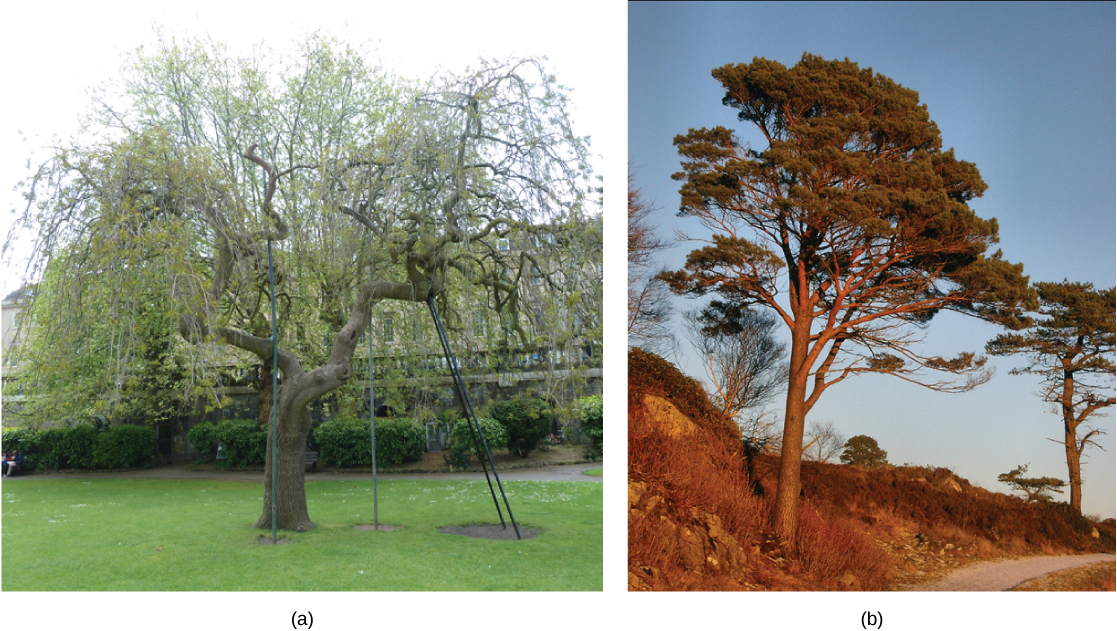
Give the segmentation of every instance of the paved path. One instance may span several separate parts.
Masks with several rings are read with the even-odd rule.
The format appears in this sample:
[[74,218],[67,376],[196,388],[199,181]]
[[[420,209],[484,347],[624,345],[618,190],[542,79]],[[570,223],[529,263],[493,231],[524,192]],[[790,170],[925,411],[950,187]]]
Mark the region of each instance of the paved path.
[[1102,562],[1112,562],[1116,557],[1112,554],[1093,554],[1087,555],[1052,556],[1038,557],[1007,561],[981,563],[958,570],[937,581],[917,586],[917,591],[1005,591],[1026,581],[1052,572]]
[[[116,472],[36,473],[10,478],[16,482],[22,479],[199,479],[253,482],[263,482],[263,473],[259,471],[200,471],[191,469],[186,465],[166,465],[150,469]],[[583,471],[602,467],[601,462],[570,465],[552,465],[535,468],[509,469],[497,472],[501,481],[525,480],[540,481],[575,481],[602,482],[602,476],[586,476]],[[394,473],[378,472],[377,479],[386,480],[484,480],[484,474],[480,471],[455,473]],[[306,481],[325,480],[372,480],[371,471],[358,473],[350,472],[342,473],[324,471],[306,474]]]

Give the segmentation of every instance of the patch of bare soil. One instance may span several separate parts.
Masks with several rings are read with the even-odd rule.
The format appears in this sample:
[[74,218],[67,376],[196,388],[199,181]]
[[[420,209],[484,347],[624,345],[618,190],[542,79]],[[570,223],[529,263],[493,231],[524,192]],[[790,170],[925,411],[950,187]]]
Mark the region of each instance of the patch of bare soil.
[[380,524],[376,525],[372,524],[361,524],[354,526],[354,529],[360,531],[369,531],[390,532],[398,530],[403,527],[399,525],[385,524]]
[[1023,583],[1008,591],[1114,591],[1117,586],[1117,563],[1107,562],[1080,567],[1052,573]]
[[[439,531],[445,534],[462,535],[475,538],[482,538],[498,540],[517,540],[516,529],[510,525],[504,526],[497,524],[464,524],[462,525],[440,527]],[[542,529],[522,526],[518,526],[521,539],[528,539],[536,537],[541,533]]]
[[283,545],[291,542],[291,540],[285,537],[280,537],[275,541],[269,536],[262,535],[258,537],[258,543],[261,545],[271,546],[272,545]]

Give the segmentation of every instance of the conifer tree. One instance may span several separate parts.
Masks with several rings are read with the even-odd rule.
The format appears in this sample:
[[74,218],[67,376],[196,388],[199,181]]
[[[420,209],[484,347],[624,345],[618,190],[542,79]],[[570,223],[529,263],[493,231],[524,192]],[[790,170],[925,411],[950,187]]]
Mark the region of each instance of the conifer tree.
[[1090,283],[1073,283],[1065,280],[1061,283],[1036,283],[1042,319],[1025,332],[1001,334],[987,344],[987,352],[994,355],[1023,355],[1031,361],[1028,366],[1012,370],[1012,374],[1036,374],[1042,377],[1040,395],[1044,401],[1053,404],[1063,420],[1064,432],[1062,443],[1065,449],[1071,493],[1070,503],[1075,511],[1081,513],[1081,456],[1087,446],[1093,444],[1093,437],[1104,432],[1087,424],[1083,436],[1078,435],[1079,428],[1097,412],[1117,402],[1113,396],[1115,336],[1115,288],[1096,291]]
[[[761,58],[716,69],[712,73],[726,91],[722,103],[736,110],[738,120],[754,126],[768,146],[754,149],[742,143],[729,128],[695,129],[674,139],[683,162],[680,215],[696,218],[713,233],[709,245],[690,252],[684,269],[661,275],[677,293],[696,297],[712,293],[741,306],[761,305],[773,310],[791,333],[789,374],[775,515],[776,533],[789,548],[796,540],[804,418],[827,388],[859,373],[887,373],[943,392],[965,391],[989,379],[984,358],[968,352],[951,359],[919,355],[913,330],[947,309],[1018,328],[1028,323],[1019,310],[1035,301],[1022,268],[987,250],[997,241],[998,223],[978,217],[967,204],[987,189],[976,167],[943,149],[939,131],[916,92],[850,61],[829,61],[806,53],[794,68]],[[923,368],[954,374],[947,380],[929,381]]]

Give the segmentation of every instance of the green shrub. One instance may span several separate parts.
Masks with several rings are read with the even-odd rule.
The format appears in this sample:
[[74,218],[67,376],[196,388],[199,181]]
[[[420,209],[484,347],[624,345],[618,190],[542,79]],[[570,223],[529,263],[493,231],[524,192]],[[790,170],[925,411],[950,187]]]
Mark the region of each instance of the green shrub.
[[508,400],[495,402],[490,409],[491,415],[504,426],[508,433],[508,450],[524,458],[535,449],[540,440],[551,432],[554,413],[549,404],[539,398],[515,397]]
[[323,463],[335,466],[348,467],[369,465],[371,461],[370,430],[368,419],[340,419],[325,422],[313,430],[318,447],[319,456]]
[[[322,461],[331,465],[343,467],[369,466],[371,462],[371,432],[369,419],[339,419],[324,423],[314,430]],[[387,466],[421,460],[425,452],[426,442],[425,430],[410,418],[378,418],[376,422],[376,449],[378,466]]]
[[394,419],[377,419],[376,428],[377,466],[385,465],[389,466],[409,462],[413,462],[422,460],[426,447],[426,439],[425,428],[410,418],[396,418]]
[[79,425],[74,427],[61,427],[37,431],[30,429],[20,428],[4,431],[4,450],[23,452],[25,460],[24,469],[28,471],[38,469],[121,469],[150,466],[155,458],[155,441],[154,430],[150,427],[126,425],[114,426],[104,431],[99,431],[91,425]]
[[62,443],[67,467],[82,469],[95,468],[94,450],[99,433],[97,429],[90,425],[78,425],[69,429],[63,436]]
[[155,433],[152,427],[132,425],[118,425],[97,434],[93,450],[92,467],[99,469],[124,469],[151,466],[155,456]]
[[36,451],[41,468],[55,470],[63,468],[67,463],[64,442],[67,432],[67,428],[49,428],[39,432],[36,441]]
[[261,465],[265,463],[267,451],[267,430],[259,427],[256,420],[250,419],[230,419],[219,422],[215,430],[217,439],[223,443],[226,451],[228,462],[231,466],[240,466]]
[[600,451],[603,445],[603,397],[598,395],[579,398],[575,403],[574,408],[575,416],[579,423],[582,433],[592,440],[595,450]]
[[217,441],[216,426],[208,422],[202,422],[191,428],[187,434],[187,439],[195,450],[201,455],[201,461],[207,462],[213,459]]
[[2,447],[3,451],[14,453],[19,452],[24,455],[24,471],[34,471],[39,459],[37,431],[31,428],[2,428]]
[[[451,464],[458,467],[465,467],[469,461],[470,453],[475,454],[479,459],[483,457],[483,453],[475,445],[470,423],[465,419],[459,419],[453,426],[448,436]],[[482,418],[478,420],[487,446],[491,452],[507,448],[508,442],[508,432],[501,423],[493,419]]]

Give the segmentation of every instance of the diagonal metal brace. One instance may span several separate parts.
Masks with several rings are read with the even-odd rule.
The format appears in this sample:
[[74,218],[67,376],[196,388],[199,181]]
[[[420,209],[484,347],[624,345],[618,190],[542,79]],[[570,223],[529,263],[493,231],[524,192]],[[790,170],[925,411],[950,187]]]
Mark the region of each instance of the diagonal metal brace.
[[[518,539],[522,539],[520,532],[513,516],[508,500],[501,483],[479,423],[471,404],[464,384],[449,344],[448,339],[439,317],[433,298],[433,286],[427,293],[426,301],[434,322],[456,387],[461,401],[467,422],[470,426],[475,445],[483,450],[496,482]],[[503,528],[507,527],[500,509],[500,505],[485,465],[485,460],[481,460],[482,467]]]

